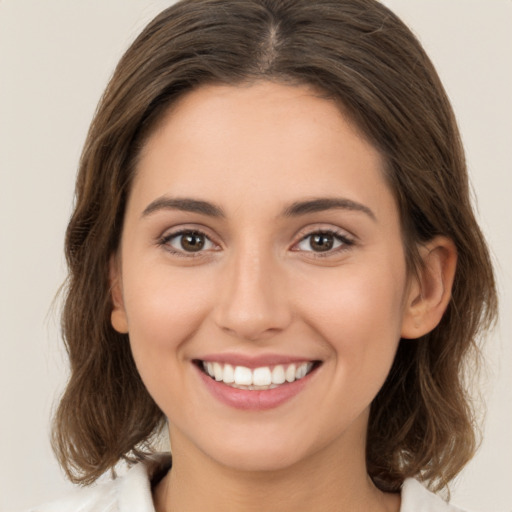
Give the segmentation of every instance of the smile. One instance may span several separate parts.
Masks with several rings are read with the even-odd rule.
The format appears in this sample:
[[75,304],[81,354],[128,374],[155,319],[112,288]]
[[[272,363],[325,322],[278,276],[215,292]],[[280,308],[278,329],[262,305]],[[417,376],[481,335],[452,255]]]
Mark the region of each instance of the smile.
[[272,366],[263,366],[252,369],[244,366],[235,366],[219,362],[201,361],[200,368],[210,377],[218,382],[222,382],[227,385],[234,388],[253,391],[274,389],[286,383],[292,383],[303,378],[311,372],[315,367],[315,362],[311,361],[302,363],[280,364]]
[[218,356],[211,355],[204,359],[193,359],[197,374],[207,390],[220,402],[232,408],[248,411],[260,411],[274,409],[290,401],[312,382],[320,371],[324,361],[318,360],[309,360],[292,358],[285,356],[267,354],[256,357],[246,357],[235,354],[224,354]]

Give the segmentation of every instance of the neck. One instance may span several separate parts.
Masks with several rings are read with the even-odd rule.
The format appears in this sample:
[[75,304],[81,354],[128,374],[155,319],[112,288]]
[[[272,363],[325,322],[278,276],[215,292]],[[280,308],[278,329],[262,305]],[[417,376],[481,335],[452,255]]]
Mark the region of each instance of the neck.
[[291,466],[271,471],[242,471],[222,465],[190,446],[185,439],[176,434],[173,438],[173,468],[156,489],[155,496],[156,511],[161,512],[179,512],[191,510],[201,510],[205,512],[252,512],[261,511],[298,512],[316,510],[327,512],[351,511],[398,512],[400,501],[399,495],[384,494],[376,488],[367,474],[364,453],[365,439],[351,439],[350,450],[337,451],[332,445]]

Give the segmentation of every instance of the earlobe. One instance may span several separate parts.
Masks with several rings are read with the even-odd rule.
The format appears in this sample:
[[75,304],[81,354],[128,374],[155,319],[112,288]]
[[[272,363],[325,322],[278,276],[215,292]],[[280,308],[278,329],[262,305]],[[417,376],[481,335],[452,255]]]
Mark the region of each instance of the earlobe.
[[450,301],[457,260],[457,251],[453,241],[446,237],[440,236],[435,238],[420,248],[420,255],[423,263],[411,280],[406,300],[402,325],[401,337],[413,339],[421,337],[434,329],[440,321]]
[[118,332],[124,334],[128,333],[128,324],[124,304],[121,275],[120,262],[118,256],[114,254],[111,256],[109,264],[109,272],[110,290],[112,301],[111,323],[113,328]]

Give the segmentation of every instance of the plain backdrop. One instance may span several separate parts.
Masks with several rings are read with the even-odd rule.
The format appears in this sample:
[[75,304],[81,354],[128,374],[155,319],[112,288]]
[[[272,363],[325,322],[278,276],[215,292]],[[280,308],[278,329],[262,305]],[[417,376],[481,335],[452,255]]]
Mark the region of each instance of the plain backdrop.
[[[71,487],[64,479],[52,455],[48,441],[50,416],[66,377],[66,363],[59,335],[58,306],[52,309],[52,301],[66,273],[62,254],[64,230],[71,210],[74,181],[78,158],[95,106],[120,55],[150,18],[171,2],[143,0],[0,0],[0,511],[18,510],[57,497]],[[481,385],[487,410],[484,441],[480,451],[452,487],[454,504],[477,511],[512,512],[512,303],[512,211],[510,198],[512,190],[512,0],[389,0],[385,3],[396,11],[420,38],[436,65],[454,105],[464,139],[480,220],[494,254],[501,298],[501,322],[485,346],[489,369]]]

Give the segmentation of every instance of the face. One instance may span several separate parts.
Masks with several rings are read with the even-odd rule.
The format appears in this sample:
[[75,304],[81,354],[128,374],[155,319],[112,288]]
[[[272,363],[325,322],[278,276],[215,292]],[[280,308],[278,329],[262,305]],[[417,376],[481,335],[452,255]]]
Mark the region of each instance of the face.
[[135,361],[147,389],[168,418],[173,452],[186,451],[236,469],[267,470],[282,468],[324,454],[343,453],[345,457],[364,457],[364,441],[370,403],[381,387],[390,369],[407,315],[408,282],[397,206],[383,176],[383,163],[378,152],[357,131],[332,101],[320,98],[309,88],[262,83],[242,87],[206,86],[186,95],[168,114],[142,151],[125,216],[120,249],[112,263],[114,309],[111,320],[118,331],[128,332]]

